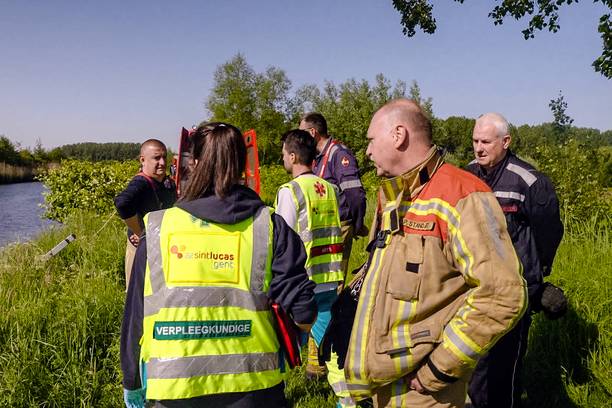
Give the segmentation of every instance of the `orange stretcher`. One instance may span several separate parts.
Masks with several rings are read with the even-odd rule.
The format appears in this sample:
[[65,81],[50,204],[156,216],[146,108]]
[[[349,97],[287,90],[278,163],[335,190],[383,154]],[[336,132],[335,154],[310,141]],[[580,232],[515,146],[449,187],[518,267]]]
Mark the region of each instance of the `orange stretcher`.
[[[190,153],[192,141],[191,137],[195,130],[188,130],[183,127],[180,134],[178,155],[173,159],[171,174],[176,184],[179,198],[188,180],[189,170],[193,165],[193,160]],[[256,133],[253,128],[244,132],[243,135],[247,150],[245,174],[244,173],[243,183],[252,189],[258,194],[260,193],[260,176]]]

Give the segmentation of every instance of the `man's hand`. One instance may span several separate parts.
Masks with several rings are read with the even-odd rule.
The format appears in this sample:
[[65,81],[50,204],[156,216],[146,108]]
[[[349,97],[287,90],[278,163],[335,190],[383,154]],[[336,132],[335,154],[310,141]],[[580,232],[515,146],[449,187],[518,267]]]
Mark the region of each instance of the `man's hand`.
[[129,238],[129,240],[133,246],[138,247],[138,246],[140,239],[138,235],[134,234],[132,234]]
[[[131,217],[123,220],[127,227],[131,230],[133,234],[129,238],[130,242],[135,246],[137,246],[139,241],[139,236],[141,236],[143,232],[143,231],[140,225],[140,221],[138,215],[135,215]],[[136,237],[136,241],[135,243],[133,239],[134,235]]]
[[407,375],[404,380],[408,386],[409,390],[414,390],[422,394],[426,393],[426,391],[419,380],[416,375],[416,373],[412,373],[408,375]]

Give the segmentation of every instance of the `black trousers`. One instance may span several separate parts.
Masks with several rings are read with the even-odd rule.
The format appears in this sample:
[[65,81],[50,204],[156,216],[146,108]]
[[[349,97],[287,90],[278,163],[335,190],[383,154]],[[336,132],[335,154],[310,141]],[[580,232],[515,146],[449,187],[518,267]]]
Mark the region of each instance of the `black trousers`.
[[529,309],[512,330],[507,333],[492,347],[486,355],[479,360],[468,386],[468,393],[473,408],[515,408],[521,406],[522,385],[520,381],[520,374],[522,367],[522,361],[527,349],[528,333],[531,322],[531,313]]

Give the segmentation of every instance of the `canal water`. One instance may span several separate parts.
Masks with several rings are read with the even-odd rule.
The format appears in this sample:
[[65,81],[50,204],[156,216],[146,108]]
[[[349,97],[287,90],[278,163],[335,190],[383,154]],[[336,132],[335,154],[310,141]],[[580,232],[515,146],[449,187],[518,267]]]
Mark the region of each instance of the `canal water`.
[[0,185],[0,247],[4,246],[10,243],[27,241],[33,238],[44,229],[58,223],[42,218],[43,210],[40,205],[44,200],[43,196],[44,186],[39,182],[30,182],[28,183],[21,183]]

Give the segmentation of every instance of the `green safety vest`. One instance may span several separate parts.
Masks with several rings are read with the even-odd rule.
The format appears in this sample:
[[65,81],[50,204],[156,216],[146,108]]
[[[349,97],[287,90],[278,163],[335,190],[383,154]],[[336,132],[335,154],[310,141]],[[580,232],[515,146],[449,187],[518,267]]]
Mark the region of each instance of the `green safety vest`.
[[306,270],[310,279],[318,284],[323,283],[344,281],[344,275],[342,267],[343,243],[342,237],[338,202],[334,186],[322,178],[308,176],[306,177],[297,177],[279,188],[287,188],[291,191],[298,213],[297,232],[304,244],[307,256]]
[[279,365],[279,344],[273,325],[273,317],[266,294],[272,275],[271,271],[273,230],[269,207],[263,206],[254,216],[235,224],[216,224],[202,220],[177,207],[149,213],[145,218],[147,234],[147,262],[145,278],[143,336],[141,340],[141,359],[146,363],[147,373],[146,398],[153,400],[189,398],[213,394],[251,391],[273,387],[282,381]]

